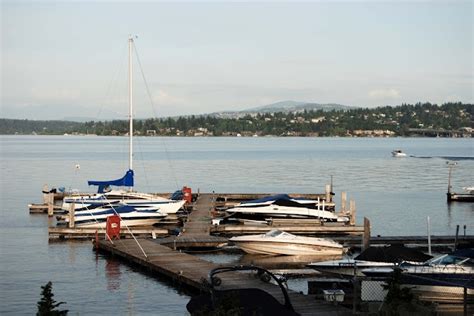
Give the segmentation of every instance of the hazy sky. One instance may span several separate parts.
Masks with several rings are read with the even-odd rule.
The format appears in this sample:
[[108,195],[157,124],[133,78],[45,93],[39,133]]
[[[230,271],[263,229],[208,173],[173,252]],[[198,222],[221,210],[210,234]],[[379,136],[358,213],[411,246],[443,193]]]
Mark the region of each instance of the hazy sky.
[[473,1],[355,1],[337,2],[321,1],[294,3],[286,2],[167,2],[147,1],[138,3],[106,1],[92,2],[3,1],[1,5],[1,117],[36,118],[57,118],[84,116],[99,119],[110,117],[125,118],[127,110],[127,39],[129,34],[138,35],[135,44],[152,99],[148,98],[140,70],[135,61],[136,116],[141,117],[204,113],[227,110],[238,110],[285,100],[365,106],[394,105],[427,101],[438,103],[449,101],[473,102]]

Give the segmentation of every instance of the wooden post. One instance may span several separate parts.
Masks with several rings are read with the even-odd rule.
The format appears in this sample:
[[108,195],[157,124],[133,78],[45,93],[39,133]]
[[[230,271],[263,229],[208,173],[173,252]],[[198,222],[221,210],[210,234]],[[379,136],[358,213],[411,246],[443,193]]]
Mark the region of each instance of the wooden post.
[[370,221],[368,218],[364,217],[364,230],[363,241],[363,245],[362,249],[364,250],[368,248],[370,245],[370,233],[371,235],[370,228]]
[[75,226],[75,204],[73,201],[70,205],[69,214],[69,228],[74,228]]
[[341,192],[341,211],[343,214],[346,210],[347,197],[347,193],[345,192]]
[[47,201],[48,212],[48,216],[53,216],[54,212],[54,193],[48,193],[48,199],[47,197],[48,203]]
[[356,217],[356,209],[355,202],[354,200],[350,200],[349,206],[350,218],[350,225],[355,225],[356,220],[355,215]]
[[325,199],[326,203],[332,202],[331,201],[331,185],[327,184],[326,183],[325,190]]
[[458,225],[456,225],[456,232],[454,244],[454,250],[457,250],[458,243],[459,229],[460,226]]
[[48,194],[49,190],[48,189],[48,185],[46,184],[44,184],[42,189],[43,197],[43,204],[47,205],[49,202],[49,198]]

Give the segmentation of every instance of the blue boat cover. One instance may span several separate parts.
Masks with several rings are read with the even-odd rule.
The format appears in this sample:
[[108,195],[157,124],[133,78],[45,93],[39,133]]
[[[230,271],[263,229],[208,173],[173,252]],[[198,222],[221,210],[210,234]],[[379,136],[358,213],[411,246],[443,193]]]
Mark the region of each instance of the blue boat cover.
[[116,180],[106,181],[88,181],[88,185],[93,185],[98,186],[98,193],[104,193],[104,189],[109,186],[113,185],[114,186],[120,186],[133,187],[134,185],[134,172],[130,168],[122,178]]
[[277,195],[269,196],[259,199],[252,200],[246,201],[241,202],[241,204],[252,203],[263,203],[271,201],[282,200],[291,200],[291,198],[289,195],[285,194],[279,194]]

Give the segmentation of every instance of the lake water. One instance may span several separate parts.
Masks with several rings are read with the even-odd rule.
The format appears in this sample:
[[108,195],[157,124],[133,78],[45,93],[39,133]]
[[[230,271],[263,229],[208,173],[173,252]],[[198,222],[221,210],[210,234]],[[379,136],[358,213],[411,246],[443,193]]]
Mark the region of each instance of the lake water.
[[[430,216],[432,233],[440,235],[455,234],[456,225],[466,226],[466,234],[474,235],[474,203],[445,203],[448,177],[447,159],[441,157],[474,157],[474,141],[469,139],[423,138],[179,138],[146,138],[136,137],[134,165],[137,190],[151,192],[171,192],[185,185],[202,192],[217,192],[322,193],[333,175],[336,203],[340,203],[340,192],[345,190],[356,203],[358,224],[365,216],[371,220],[372,235],[422,235],[426,233],[426,217]],[[68,302],[62,307],[70,310],[70,314],[139,314],[186,315],[185,305],[190,298],[168,284],[117,261],[93,253],[91,242],[72,242],[48,243],[48,218],[43,215],[28,215],[27,203],[41,202],[41,187],[46,183],[51,186],[88,191],[87,180],[107,180],[121,177],[128,168],[128,140],[122,137],[30,136],[1,136],[0,159],[1,163],[0,262],[0,314],[35,314],[42,286],[52,280],[56,300]],[[474,159],[459,160],[453,172],[452,183],[455,191],[461,191],[462,187],[474,185]],[[390,152],[398,147],[413,157],[392,158]]]

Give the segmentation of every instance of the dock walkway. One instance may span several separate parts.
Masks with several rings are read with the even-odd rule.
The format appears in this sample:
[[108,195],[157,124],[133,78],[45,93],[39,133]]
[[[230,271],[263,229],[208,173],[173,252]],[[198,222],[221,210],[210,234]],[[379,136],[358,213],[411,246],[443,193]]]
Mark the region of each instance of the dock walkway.
[[214,209],[215,205],[215,198],[213,194],[199,194],[199,195],[193,206],[193,209],[183,226],[182,233],[178,236],[169,237],[156,241],[161,244],[165,244],[173,247],[174,249],[179,248],[206,248],[219,247],[227,244],[227,238],[212,236],[210,234],[211,218],[211,213]]
[[[207,279],[209,271],[219,266],[217,264],[206,261],[195,256],[173,250],[148,239],[139,239],[140,248],[133,238],[112,241],[100,240],[97,245],[100,250],[120,257],[136,264],[158,275],[170,278],[174,281],[198,291],[203,290],[202,285],[202,280]],[[318,301],[313,297],[305,295],[289,290],[289,294],[292,304],[297,312],[303,315],[350,315],[352,311],[340,306],[335,306],[325,302]],[[283,297],[278,286],[268,283],[263,283],[252,278],[243,277],[241,273],[235,272],[230,272],[222,275],[222,284],[236,288],[259,288],[268,292],[281,301]]]

